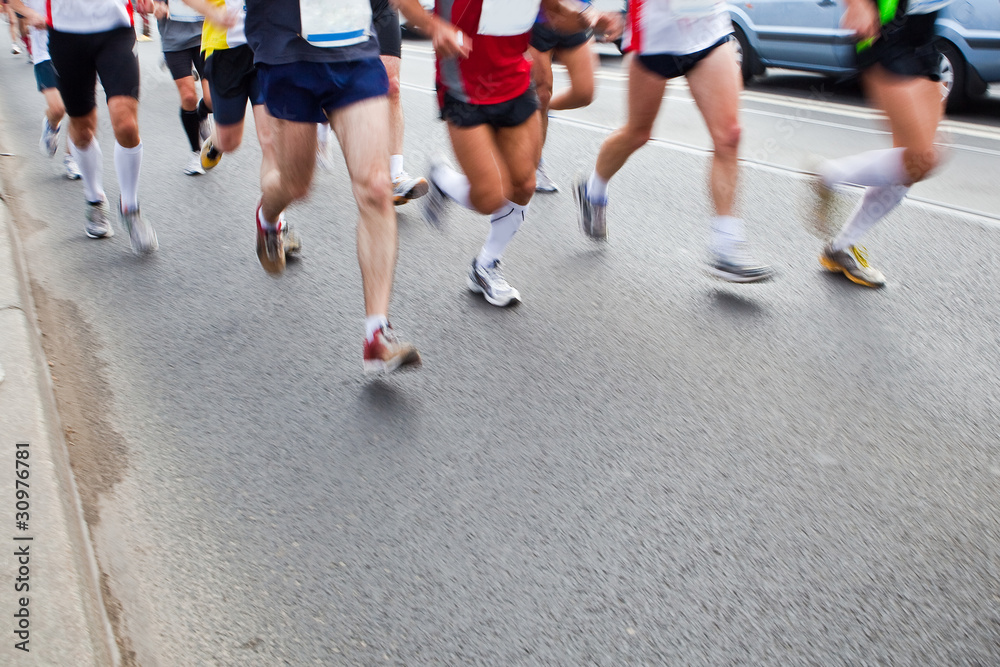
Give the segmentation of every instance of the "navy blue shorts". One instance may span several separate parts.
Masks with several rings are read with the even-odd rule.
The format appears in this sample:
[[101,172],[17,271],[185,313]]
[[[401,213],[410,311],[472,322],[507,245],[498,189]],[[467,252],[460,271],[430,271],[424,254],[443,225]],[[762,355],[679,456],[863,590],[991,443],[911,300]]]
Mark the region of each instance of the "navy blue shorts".
[[258,76],[259,72],[253,65],[253,54],[248,46],[242,45],[228,49],[216,50],[205,60],[205,72],[209,82],[214,118],[215,122],[222,125],[233,125],[241,122],[245,119],[247,102],[254,106],[265,103]]
[[535,23],[531,31],[530,46],[541,52],[547,52],[556,49],[574,49],[588,42],[591,36],[591,32],[587,31],[569,34],[553,30],[547,23]]
[[707,48],[691,54],[660,54],[638,55],[639,63],[648,70],[666,79],[670,79],[684,76],[713,51],[730,40],[729,34]]
[[269,113],[276,118],[296,122],[322,123],[328,121],[328,113],[366,99],[388,95],[388,76],[379,57],[357,61],[343,62],[300,62],[278,65],[258,64],[258,71],[264,99]]
[[50,60],[46,60],[34,65],[34,73],[39,93],[49,88],[58,88],[58,76]]

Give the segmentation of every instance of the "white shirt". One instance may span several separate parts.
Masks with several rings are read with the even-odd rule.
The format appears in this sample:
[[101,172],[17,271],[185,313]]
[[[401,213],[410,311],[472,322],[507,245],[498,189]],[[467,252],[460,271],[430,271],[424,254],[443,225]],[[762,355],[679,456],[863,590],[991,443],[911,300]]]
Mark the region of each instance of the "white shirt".
[[645,55],[662,54],[688,55],[710,47],[732,31],[731,20],[723,2],[719,0],[639,0],[630,3],[627,26],[622,45]]
[[132,27],[132,6],[130,0],[50,0],[47,4],[47,19],[50,26],[58,31],[82,34],[102,32],[122,27]]

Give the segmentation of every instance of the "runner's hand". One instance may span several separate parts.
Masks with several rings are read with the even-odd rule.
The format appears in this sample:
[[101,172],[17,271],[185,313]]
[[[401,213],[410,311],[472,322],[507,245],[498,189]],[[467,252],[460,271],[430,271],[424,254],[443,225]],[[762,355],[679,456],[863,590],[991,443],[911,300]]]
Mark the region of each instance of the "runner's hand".
[[153,0],[135,0],[134,4],[136,11],[142,14],[148,14],[153,13],[154,9],[154,4]]
[[438,56],[442,58],[456,57],[464,59],[468,57],[472,47],[465,35],[451,24],[435,17],[431,25],[431,34],[433,46]]
[[163,20],[169,18],[169,7],[166,3],[162,2],[154,2],[154,7],[153,11],[154,17],[158,20]]
[[206,15],[207,19],[221,27],[228,28],[232,28],[238,25],[240,20],[240,12],[235,9],[226,9],[222,6],[213,10],[210,16]]
[[624,30],[624,18],[623,14],[616,12],[601,12],[596,18],[593,24],[593,31],[598,40],[604,42],[611,42],[620,38]]
[[866,0],[851,0],[847,2],[847,7],[841,21],[841,25],[844,29],[851,30],[859,41],[869,39],[877,39],[880,33],[880,23],[875,4]]

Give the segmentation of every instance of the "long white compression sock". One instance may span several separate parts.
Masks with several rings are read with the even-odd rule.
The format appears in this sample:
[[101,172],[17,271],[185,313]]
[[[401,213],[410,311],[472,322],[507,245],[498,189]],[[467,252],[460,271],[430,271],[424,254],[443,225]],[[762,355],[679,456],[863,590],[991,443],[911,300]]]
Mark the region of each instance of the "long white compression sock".
[[500,259],[505,249],[524,221],[528,205],[522,206],[508,201],[490,216],[490,231],[477,259],[480,266],[487,266]]
[[96,138],[92,138],[90,144],[85,148],[78,147],[72,140],[68,141],[70,151],[77,163],[81,173],[85,196],[88,202],[95,203],[105,200],[105,192],[103,186],[103,154]]
[[860,203],[832,243],[833,247],[839,251],[859,242],[862,236],[899,204],[905,196],[910,186],[902,185],[890,185],[888,186],[868,187]]

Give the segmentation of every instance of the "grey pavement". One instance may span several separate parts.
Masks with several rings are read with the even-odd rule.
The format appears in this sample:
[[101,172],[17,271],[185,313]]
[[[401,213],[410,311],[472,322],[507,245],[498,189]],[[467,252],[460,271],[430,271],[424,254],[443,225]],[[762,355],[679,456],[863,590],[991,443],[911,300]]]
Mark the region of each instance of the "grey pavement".
[[[746,168],[740,197],[755,248],[780,271],[769,285],[733,286],[712,281],[699,271],[707,240],[704,156],[658,144],[638,152],[611,186],[610,242],[596,245],[578,233],[568,186],[574,172],[590,168],[603,134],[558,121],[551,126],[546,165],[565,191],[533,200],[527,223],[505,256],[506,275],[526,299],[520,307],[498,311],[465,291],[465,272],[487,229],[483,217],[454,209],[443,233],[429,232],[412,204],[399,208],[400,252],[392,314],[394,325],[424,353],[423,369],[376,381],[361,376],[362,306],[354,243],[354,208],[342,165],[318,174],[311,198],[287,212],[304,237],[303,258],[278,281],[262,273],[252,250],[259,152],[248,122],[244,146],[204,177],[187,178],[176,95],[151,43],[138,45],[143,71],[143,207],[160,234],[161,252],[142,260],[130,255],[123,235],[102,242],[84,238],[80,187],[59,177],[57,165],[33,154],[41,102],[22,62],[0,59],[5,98],[16,181],[13,199],[43,330],[54,351],[56,389],[81,399],[61,403],[82,501],[125,657],[141,665],[638,665],[805,664],[992,665],[1000,662],[1000,530],[995,503],[1000,486],[1000,348],[996,323],[1000,259],[997,226],[907,202],[865,240],[891,286],[875,293],[819,270],[818,244],[799,223],[809,206],[805,183],[781,171]],[[410,86],[403,91],[411,172],[447,145],[430,96]],[[101,134],[109,196],[116,197],[104,109]],[[406,83],[429,87],[429,72],[403,62]],[[804,126],[799,136],[822,152],[839,150]]]
[[[99,588],[99,574],[70,466],[67,447],[56,411],[50,375],[38,337],[40,333],[25,278],[21,248],[5,202],[0,199],[0,450],[4,463],[0,483],[2,533],[0,537],[0,571],[3,581],[0,609],[0,663],[7,665],[72,666],[102,666],[118,664],[118,654]],[[16,528],[17,502],[28,503],[24,530]],[[0,107],[0,153],[8,145],[4,138],[4,110]],[[4,166],[0,163],[0,196],[2,200]]]

